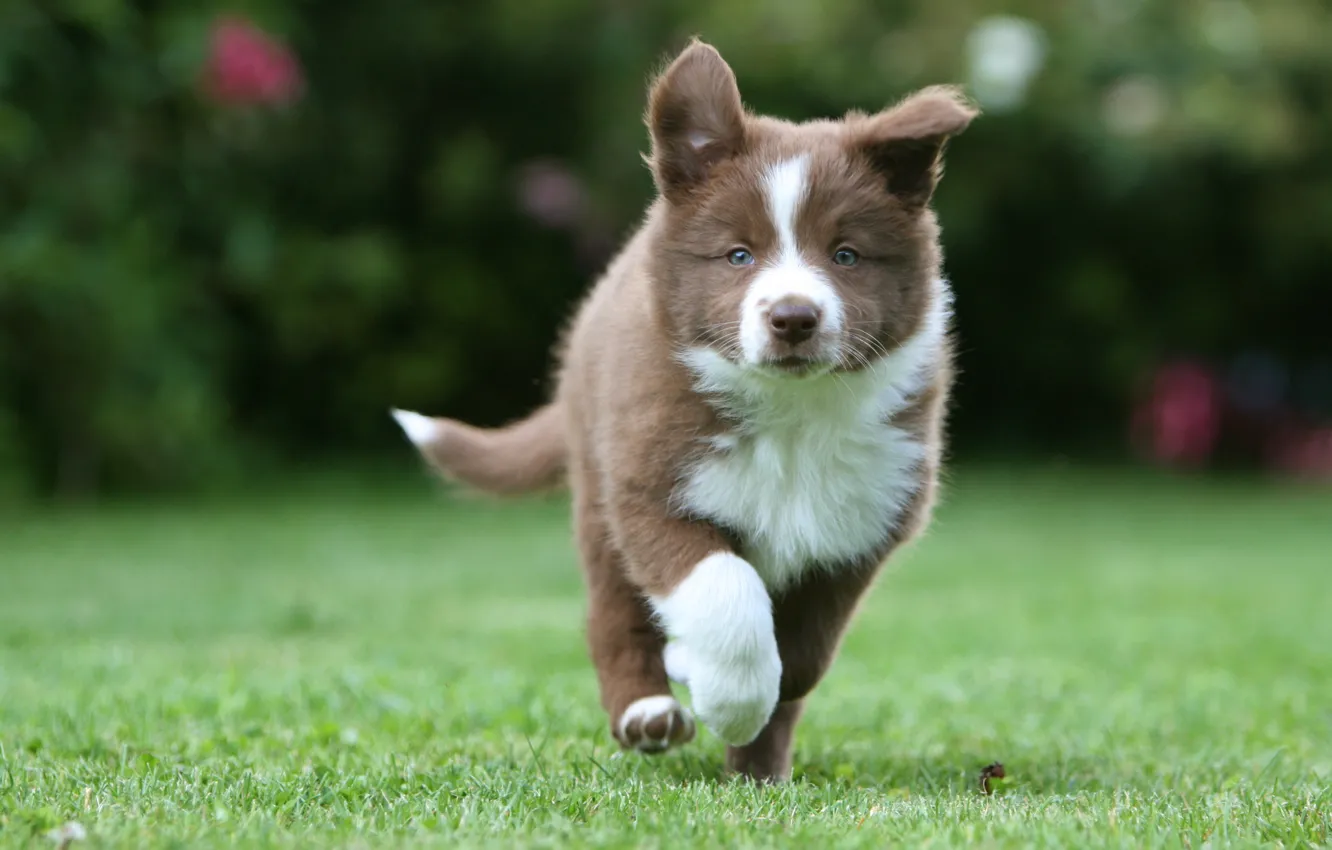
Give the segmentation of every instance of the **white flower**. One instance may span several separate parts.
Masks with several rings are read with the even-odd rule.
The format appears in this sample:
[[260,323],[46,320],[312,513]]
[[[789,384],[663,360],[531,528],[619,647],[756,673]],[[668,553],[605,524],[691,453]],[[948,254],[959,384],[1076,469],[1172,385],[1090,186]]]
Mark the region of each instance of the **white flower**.
[[71,821],[49,832],[47,836],[61,848],[66,848],[73,842],[87,839],[87,832],[81,824]]
[[1166,97],[1159,84],[1148,76],[1128,77],[1116,82],[1105,94],[1102,106],[1103,119],[1110,131],[1123,136],[1141,136],[1155,129],[1165,117],[1167,106]]
[[987,17],[978,22],[969,34],[967,46],[969,59],[970,83],[973,93],[984,107],[995,112],[1013,111],[1023,103],[1029,84],[1044,64],[1046,48],[1043,30],[1034,22],[1014,16],[999,15]]

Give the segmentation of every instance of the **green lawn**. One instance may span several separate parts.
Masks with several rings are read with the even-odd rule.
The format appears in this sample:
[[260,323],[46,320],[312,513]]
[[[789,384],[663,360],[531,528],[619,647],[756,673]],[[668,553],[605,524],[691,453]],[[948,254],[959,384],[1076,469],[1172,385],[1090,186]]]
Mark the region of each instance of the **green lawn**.
[[[580,589],[562,501],[499,504],[457,501],[426,480],[348,482],[203,505],[115,507],[0,516],[0,847],[35,846],[33,836],[72,818],[88,829],[87,846],[803,846],[1087,846],[1328,845],[1332,816],[1332,492],[1247,482],[1206,483],[1096,473],[1016,473],[959,471],[931,534],[880,580],[833,671],[814,696],[799,735],[795,783],[762,789],[721,777],[721,745],[705,731],[685,750],[653,759],[621,754],[609,737],[582,642]],[[977,770],[999,759],[1009,775],[991,798],[977,792]]]

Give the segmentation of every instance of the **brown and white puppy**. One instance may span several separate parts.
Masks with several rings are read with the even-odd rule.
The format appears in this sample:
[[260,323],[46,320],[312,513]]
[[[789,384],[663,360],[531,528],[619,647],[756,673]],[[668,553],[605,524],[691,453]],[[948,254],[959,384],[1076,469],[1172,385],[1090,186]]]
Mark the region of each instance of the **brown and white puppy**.
[[[798,124],[746,113],[730,67],[712,47],[695,41],[654,81],[647,116],[652,142],[650,163],[659,192],[643,223],[581,305],[563,343],[552,402],[521,422],[492,431],[394,410],[407,435],[438,471],[486,491],[512,494],[568,480],[589,601],[588,640],[613,734],[626,747],[659,752],[694,737],[694,717],[728,744],[728,767],[759,779],[783,779],[790,774],[792,736],[804,699],[826,672],[859,600],[888,554],[925,526],[931,511],[943,446],[943,418],[952,375],[948,335],[951,295],[942,275],[938,225],[929,206],[947,138],[963,130],[976,114],[952,88],[929,88],[880,113]],[[693,714],[673,697],[669,679],[688,685]]]

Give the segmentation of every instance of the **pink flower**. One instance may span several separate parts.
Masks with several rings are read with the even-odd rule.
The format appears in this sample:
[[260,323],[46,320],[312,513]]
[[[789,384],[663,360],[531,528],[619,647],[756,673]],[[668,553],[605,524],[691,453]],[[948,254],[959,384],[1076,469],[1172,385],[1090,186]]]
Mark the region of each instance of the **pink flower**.
[[531,217],[547,227],[556,228],[569,228],[577,224],[583,216],[586,200],[583,185],[573,173],[559,163],[546,161],[528,163],[519,176],[518,191],[519,201],[524,211]]
[[1279,471],[1296,477],[1314,479],[1332,479],[1332,426],[1307,429],[1287,429],[1274,437],[1269,448],[1269,462]]
[[226,105],[277,105],[292,102],[302,93],[304,85],[302,71],[293,53],[285,46],[247,20],[229,16],[218,19],[212,28],[209,53],[204,76],[205,90],[213,100]]
[[1134,415],[1134,428],[1137,437],[1156,461],[1169,465],[1200,465],[1210,458],[1219,437],[1221,413],[1221,394],[1219,383],[1210,371],[1197,364],[1184,362],[1167,365],[1156,374],[1150,394]]

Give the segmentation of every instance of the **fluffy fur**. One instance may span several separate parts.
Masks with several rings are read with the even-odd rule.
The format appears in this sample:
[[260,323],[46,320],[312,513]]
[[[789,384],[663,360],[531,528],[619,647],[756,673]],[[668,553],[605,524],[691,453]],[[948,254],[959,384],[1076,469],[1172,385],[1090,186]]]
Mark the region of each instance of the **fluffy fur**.
[[952,296],[942,274],[938,224],[930,207],[946,140],[966,128],[975,113],[952,88],[929,88],[880,113],[797,124],[745,112],[732,71],[713,48],[695,41],[652,83],[647,112],[657,196],[639,228],[581,304],[561,346],[557,389],[550,403],[518,423],[492,431],[397,410],[395,416],[426,459],[443,474],[492,493],[517,493],[566,480],[573,493],[574,526],[588,592],[588,642],[612,732],[624,746],[653,753],[693,738],[693,716],[671,695],[670,678],[688,686],[698,721],[727,743],[729,767],[753,778],[778,781],[790,773],[792,737],[806,697],[828,669],[859,601],[888,556],[929,522],[944,445],[944,413],[953,375],[948,330]]
[[771,599],[763,581],[747,561],[729,552],[718,552],[700,561],[669,594],[650,600],[666,636],[673,641],[675,677],[689,687],[698,718],[726,742],[740,746],[752,742],[766,723],[778,700],[782,667],[775,636]]

